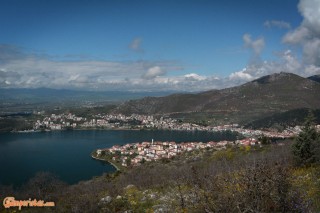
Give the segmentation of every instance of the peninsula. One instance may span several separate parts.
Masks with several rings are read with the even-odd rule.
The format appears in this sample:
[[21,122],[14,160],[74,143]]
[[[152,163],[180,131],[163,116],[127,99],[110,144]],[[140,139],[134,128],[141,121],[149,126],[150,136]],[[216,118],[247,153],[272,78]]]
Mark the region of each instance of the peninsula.
[[98,149],[92,152],[91,156],[95,159],[109,162],[112,165],[118,170],[122,170],[129,167],[133,167],[138,166],[146,162],[155,161],[166,159],[170,159],[175,157],[183,153],[198,150],[219,150],[227,148],[229,146],[241,146],[245,147],[252,146],[261,146],[260,140],[253,138],[244,138],[246,139],[231,141],[220,141],[218,142],[210,141],[206,143],[200,142],[184,142],[180,143],[165,141],[167,142],[155,141],[147,142],[126,144],[122,146],[115,145],[110,148]]

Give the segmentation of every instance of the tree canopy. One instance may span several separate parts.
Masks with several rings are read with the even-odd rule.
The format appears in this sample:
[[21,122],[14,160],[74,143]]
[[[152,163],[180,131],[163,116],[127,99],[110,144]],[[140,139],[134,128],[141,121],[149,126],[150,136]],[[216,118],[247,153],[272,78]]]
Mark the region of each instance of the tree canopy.
[[309,113],[306,119],[304,126],[302,130],[296,138],[294,143],[292,147],[293,151],[293,154],[295,162],[298,166],[309,166],[313,164],[318,163],[320,162],[320,133],[316,130],[314,122],[314,117],[311,111],[309,111]]

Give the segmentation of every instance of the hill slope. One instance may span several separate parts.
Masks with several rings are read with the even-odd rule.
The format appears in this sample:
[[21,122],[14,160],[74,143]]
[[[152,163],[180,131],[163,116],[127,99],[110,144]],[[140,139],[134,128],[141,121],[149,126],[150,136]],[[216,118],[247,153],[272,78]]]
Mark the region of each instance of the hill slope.
[[314,81],[315,81],[319,83],[320,83],[320,75],[314,75],[307,78]]
[[133,100],[126,102],[118,107],[115,112],[120,112],[126,114],[136,113],[141,114],[167,114],[174,115],[183,113],[191,115],[199,113],[216,114],[223,114],[226,120],[233,116],[233,121],[241,122],[245,119],[253,119],[265,116],[271,113],[282,112],[293,109],[302,108],[319,108],[320,104],[320,84],[312,80],[304,78],[294,74],[288,73],[280,73],[266,76],[240,86],[219,90],[215,90],[194,94],[178,94],[162,97],[149,97],[138,100]]
[[[247,123],[244,128],[262,129],[260,128],[273,128],[277,129],[282,130],[286,127],[289,126],[303,125],[308,114],[309,110],[310,109],[303,108],[301,109],[295,109],[280,113],[278,113]],[[316,123],[320,123],[320,109],[319,109],[311,111],[315,117],[315,121]]]

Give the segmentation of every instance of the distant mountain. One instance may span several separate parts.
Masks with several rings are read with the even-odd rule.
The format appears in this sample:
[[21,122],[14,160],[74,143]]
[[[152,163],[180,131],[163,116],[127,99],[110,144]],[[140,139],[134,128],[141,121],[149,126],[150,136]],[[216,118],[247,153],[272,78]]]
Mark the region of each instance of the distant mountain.
[[22,89],[20,88],[8,89],[0,88],[0,116],[5,115],[12,115],[29,113],[35,110],[62,109],[85,107],[89,107],[98,106],[119,104],[127,100],[136,99],[148,96],[162,96],[170,94],[169,92],[139,92],[117,91],[84,91],[61,89],[35,88],[37,89]]
[[319,83],[320,83],[320,75],[314,75],[307,78],[314,81],[315,81]]
[[133,100],[126,102],[118,107],[115,111],[127,114],[135,113],[142,114],[166,114],[175,116],[181,114],[185,116],[195,116],[200,113],[206,116],[210,115],[213,119],[228,120],[231,118],[235,121],[240,122],[253,120],[273,113],[283,112],[288,110],[300,108],[320,108],[320,84],[312,80],[304,78],[294,74],[288,73],[279,73],[262,77],[258,79],[240,86],[219,90],[215,90],[193,94],[175,94],[163,97],[149,97],[138,100]]
[[169,92],[138,92],[116,91],[109,91],[105,92],[101,91],[84,91],[61,89],[55,89],[43,88],[29,89],[15,88],[11,89],[1,88],[0,91],[0,98],[2,102],[19,102],[21,103],[25,102],[32,103],[40,103],[47,102],[51,103],[64,102],[86,102],[84,101],[93,102],[116,102],[123,101],[131,99],[136,99],[151,95],[154,96],[162,96],[170,94]]

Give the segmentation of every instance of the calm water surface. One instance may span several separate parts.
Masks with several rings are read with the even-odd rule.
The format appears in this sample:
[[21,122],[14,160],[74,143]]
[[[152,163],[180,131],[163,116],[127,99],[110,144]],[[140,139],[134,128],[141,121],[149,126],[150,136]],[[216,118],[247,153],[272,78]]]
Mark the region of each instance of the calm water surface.
[[0,134],[0,162],[1,166],[0,177],[0,184],[18,186],[25,183],[39,171],[47,171],[55,174],[62,180],[70,184],[76,183],[82,180],[87,180],[107,172],[116,171],[111,165],[103,162],[94,160],[90,157],[90,153],[94,150],[100,148],[107,148],[117,144],[122,144],[154,140],[183,142],[184,141],[200,141],[207,142],[213,140],[215,141],[225,139],[232,140],[236,138],[219,134],[203,132],[156,131],[113,131],[86,130],[82,131],[61,131],[30,133],[10,133]]

